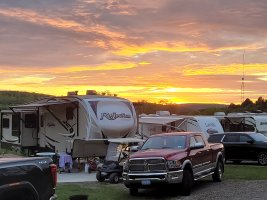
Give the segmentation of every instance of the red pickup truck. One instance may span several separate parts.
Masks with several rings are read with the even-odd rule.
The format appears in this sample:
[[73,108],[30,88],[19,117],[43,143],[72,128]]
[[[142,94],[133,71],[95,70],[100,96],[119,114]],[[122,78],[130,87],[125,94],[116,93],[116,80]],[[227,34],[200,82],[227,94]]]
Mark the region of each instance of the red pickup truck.
[[124,165],[123,178],[124,184],[129,190],[131,195],[136,195],[139,188],[145,188],[165,184],[169,184],[173,185],[176,192],[179,187],[183,195],[190,195],[194,181],[212,174],[213,181],[220,182],[224,171],[224,149],[223,145],[218,143],[209,144],[205,138],[203,137],[201,133],[183,132],[176,132],[174,133],[167,133],[154,135],[147,139],[139,151],[135,152],[130,156]]

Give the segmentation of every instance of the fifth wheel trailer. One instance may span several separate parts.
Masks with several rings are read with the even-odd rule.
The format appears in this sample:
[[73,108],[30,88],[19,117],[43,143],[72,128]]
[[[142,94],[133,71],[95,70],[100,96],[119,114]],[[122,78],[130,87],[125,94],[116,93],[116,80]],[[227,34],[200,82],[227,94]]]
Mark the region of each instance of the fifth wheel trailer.
[[194,116],[172,115],[167,111],[159,111],[155,114],[144,115],[146,114],[139,115],[139,134],[143,137],[148,137],[155,134],[167,132],[181,131],[196,132],[201,132],[204,137],[208,138],[210,134],[223,133],[224,131],[222,126],[217,118],[213,116]]
[[215,113],[214,116],[219,119],[219,120],[223,127],[225,132],[258,132],[263,134],[267,136],[267,113],[228,113],[226,116],[225,113]]
[[107,148],[107,140],[113,138],[127,138],[135,136],[137,129],[137,120],[135,110],[132,103],[129,100],[117,97],[97,95],[82,95],[73,94],[63,97],[51,97],[42,99],[28,104],[10,107],[10,110],[5,110],[1,111],[1,145],[18,146],[26,149],[37,150],[43,149],[58,152],[66,152],[71,153],[73,157],[105,156]]

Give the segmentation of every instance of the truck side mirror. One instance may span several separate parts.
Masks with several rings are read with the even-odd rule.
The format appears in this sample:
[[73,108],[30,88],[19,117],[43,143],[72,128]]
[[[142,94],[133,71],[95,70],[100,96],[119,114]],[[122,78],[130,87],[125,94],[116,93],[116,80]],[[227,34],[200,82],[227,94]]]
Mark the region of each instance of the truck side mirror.
[[136,152],[140,150],[142,148],[139,146],[131,146],[130,148],[130,152]]
[[204,148],[204,144],[202,143],[195,143],[194,145],[190,145],[190,149],[197,149]]

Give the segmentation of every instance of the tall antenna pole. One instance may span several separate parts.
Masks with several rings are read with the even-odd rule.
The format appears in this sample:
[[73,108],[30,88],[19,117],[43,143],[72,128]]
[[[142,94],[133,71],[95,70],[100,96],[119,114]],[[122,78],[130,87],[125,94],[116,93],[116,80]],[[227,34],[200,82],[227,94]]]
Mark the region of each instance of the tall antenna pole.
[[244,96],[245,84],[245,80],[244,73],[245,75],[244,71],[244,67],[245,53],[245,49],[243,52],[243,62],[242,66],[243,70],[242,78],[241,89],[241,105],[244,101]]

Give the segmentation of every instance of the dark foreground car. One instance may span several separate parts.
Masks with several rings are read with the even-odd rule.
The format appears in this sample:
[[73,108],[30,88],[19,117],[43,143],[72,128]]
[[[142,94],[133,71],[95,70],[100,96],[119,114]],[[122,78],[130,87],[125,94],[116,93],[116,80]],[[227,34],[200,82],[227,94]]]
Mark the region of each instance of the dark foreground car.
[[218,143],[219,142],[223,143],[225,148],[225,159],[230,161],[234,161],[236,163],[240,163],[241,161],[248,160],[259,161],[257,162],[261,165],[267,165],[267,137],[260,133],[250,132],[231,132],[227,133],[228,132],[221,134],[215,134],[210,136],[208,140],[208,141],[212,143],[214,142]]
[[55,193],[55,189],[57,181],[57,166],[52,163],[52,158],[36,158],[0,158],[0,200],[56,200],[57,196]]

